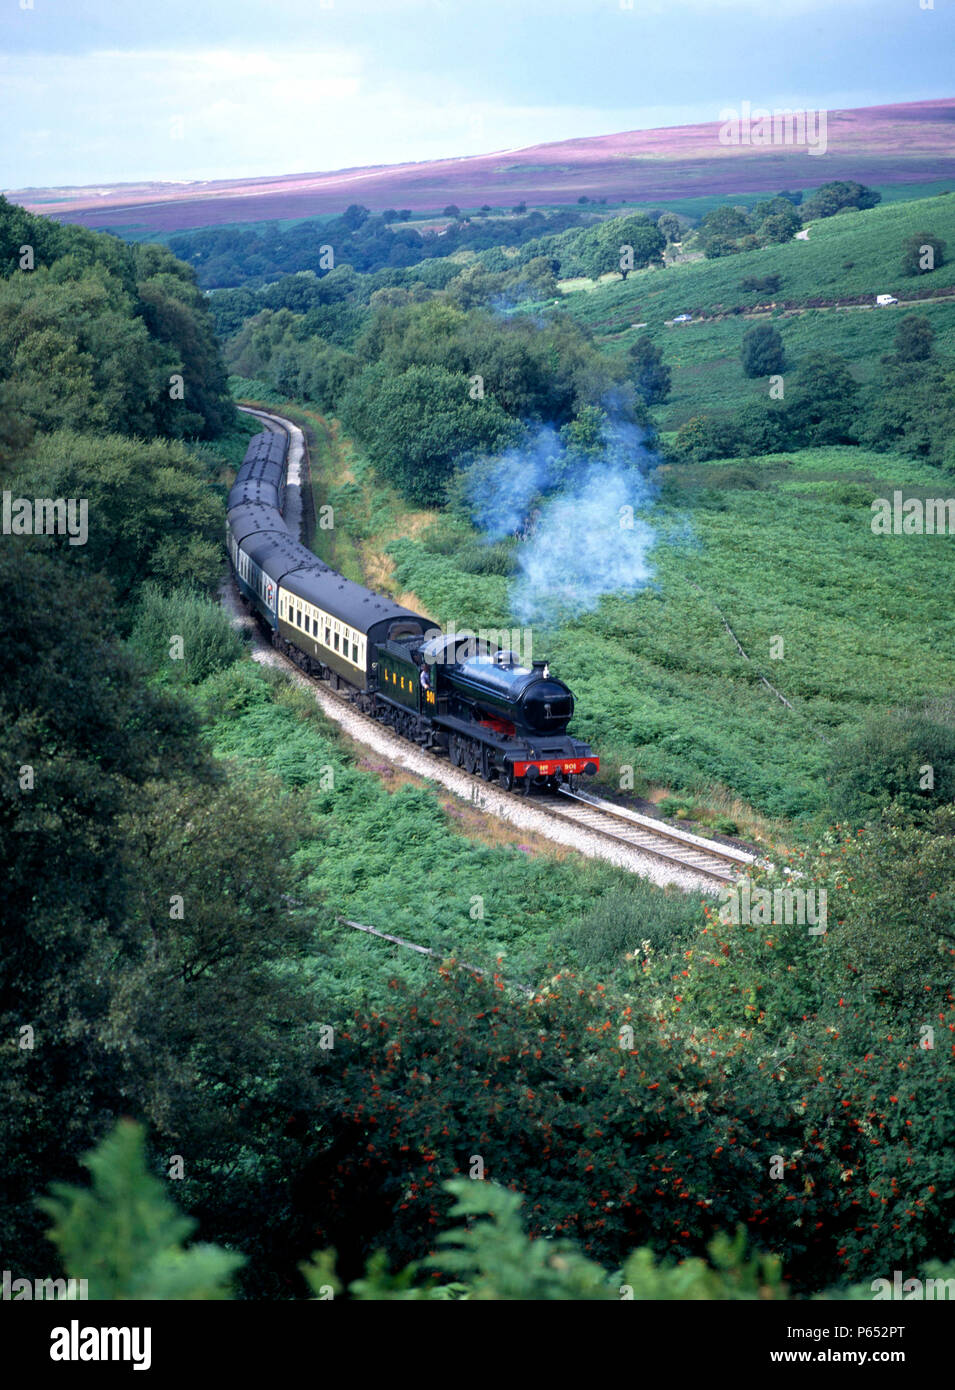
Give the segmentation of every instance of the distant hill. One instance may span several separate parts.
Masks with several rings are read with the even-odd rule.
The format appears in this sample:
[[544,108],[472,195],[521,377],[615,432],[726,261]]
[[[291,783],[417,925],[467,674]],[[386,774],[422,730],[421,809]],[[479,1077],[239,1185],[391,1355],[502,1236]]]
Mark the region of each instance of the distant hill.
[[509,207],[523,200],[534,206],[573,202],[583,195],[613,203],[651,201],[788,188],[810,188],[836,178],[851,178],[870,184],[914,183],[955,177],[955,98],[828,112],[826,153],[813,155],[805,147],[720,144],[717,122],[577,139],[456,159],[238,180],[13,190],[7,196],[29,209],[95,228],[133,227],[155,233],[226,223],[306,217],[339,211],[357,202],[377,211],[392,207],[431,212],[447,205]]

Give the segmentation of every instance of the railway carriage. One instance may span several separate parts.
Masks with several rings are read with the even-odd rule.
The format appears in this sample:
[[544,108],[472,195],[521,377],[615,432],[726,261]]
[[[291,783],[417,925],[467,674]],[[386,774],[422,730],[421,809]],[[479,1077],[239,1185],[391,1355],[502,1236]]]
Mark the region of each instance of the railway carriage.
[[278,630],[280,638],[310,660],[309,672],[329,678],[336,689],[344,683],[364,696],[374,688],[377,677],[376,649],[380,643],[398,636],[420,639],[433,626],[427,619],[325,568],[320,574],[306,569],[286,575],[282,583]]

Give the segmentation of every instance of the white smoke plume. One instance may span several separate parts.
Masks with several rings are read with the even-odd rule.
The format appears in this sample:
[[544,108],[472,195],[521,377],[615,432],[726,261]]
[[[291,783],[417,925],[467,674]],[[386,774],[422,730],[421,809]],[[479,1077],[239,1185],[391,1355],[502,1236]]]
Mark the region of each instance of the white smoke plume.
[[471,517],[489,542],[510,535],[522,536],[516,552],[518,567],[509,596],[513,615],[524,623],[550,623],[594,609],[603,595],[640,590],[654,579],[649,554],[656,538],[649,524],[636,514],[652,501],[655,489],[647,476],[658,460],[646,447],[642,430],[631,424],[609,420],[599,453],[570,450],[551,426],[538,429],[523,446],[475,465],[468,476]]

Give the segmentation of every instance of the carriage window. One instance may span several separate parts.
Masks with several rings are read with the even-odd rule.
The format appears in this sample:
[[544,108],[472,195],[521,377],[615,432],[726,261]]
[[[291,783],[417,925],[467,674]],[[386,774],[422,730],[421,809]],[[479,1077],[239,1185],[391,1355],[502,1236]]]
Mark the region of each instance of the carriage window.
[[330,646],[331,640],[331,635],[330,628],[326,626],[325,631],[325,643],[326,647]]
[[339,651],[339,636],[338,632],[335,632],[334,637],[334,647],[335,651]]
[[358,643],[352,643],[352,660],[354,664],[358,663]]

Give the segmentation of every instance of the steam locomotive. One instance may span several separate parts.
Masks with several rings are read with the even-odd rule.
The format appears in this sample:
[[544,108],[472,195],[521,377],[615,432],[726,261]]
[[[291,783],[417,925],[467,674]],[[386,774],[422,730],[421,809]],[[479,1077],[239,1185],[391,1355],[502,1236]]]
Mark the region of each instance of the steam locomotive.
[[588,746],[567,733],[575,705],[569,687],[553,677],[544,661],[523,665],[514,653],[471,634],[444,634],[426,618],[341,576],[292,537],[284,522],[287,437],[275,430],[254,436],[227,500],[226,543],[239,591],[270,629],[272,643],[306,672],[349,694],[356,706],[423,748],[446,752],[451,762],[505,788],[554,787],[597,772],[600,763]]

